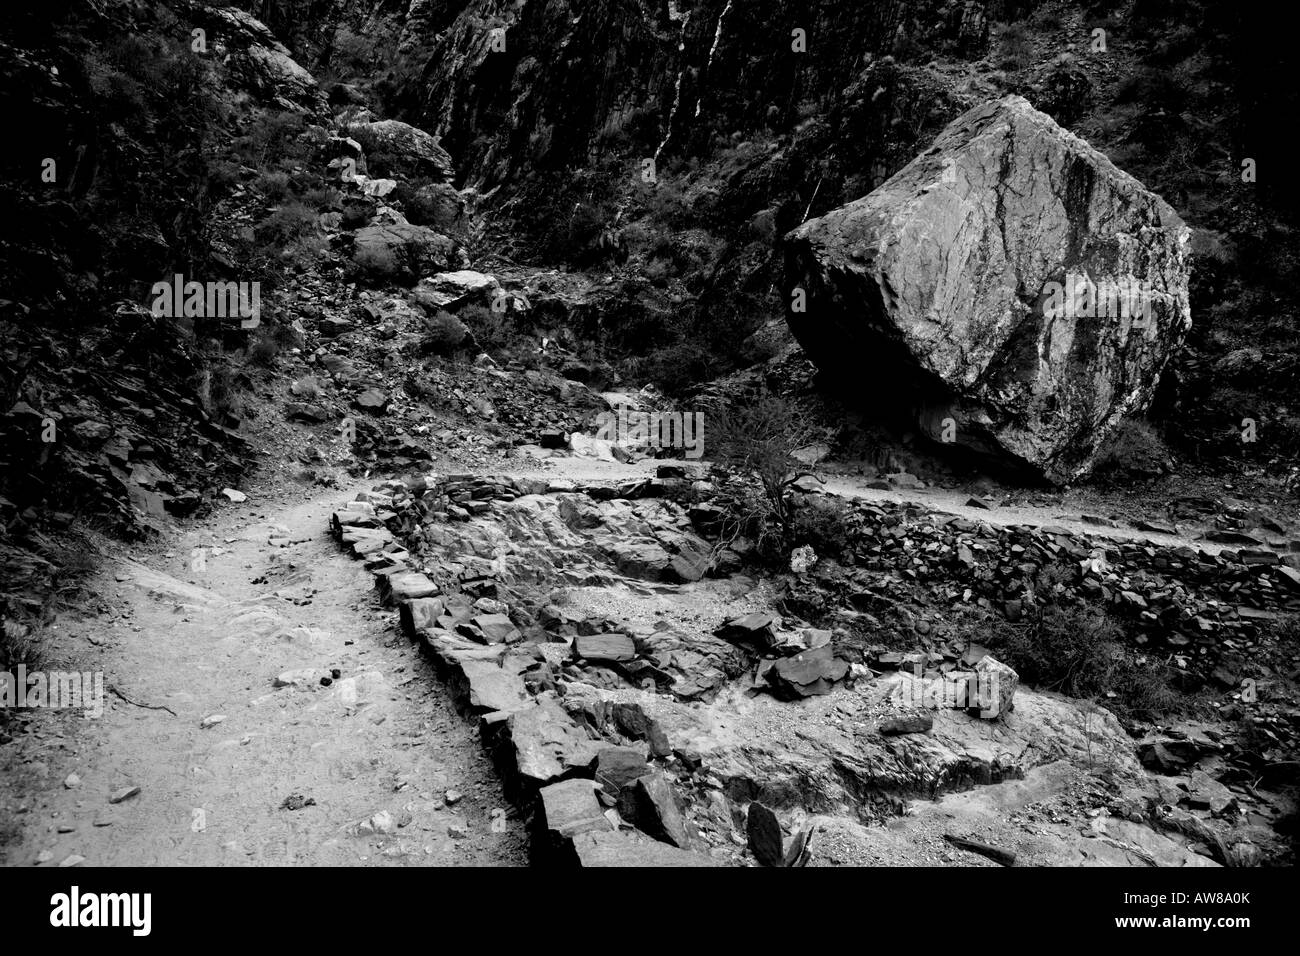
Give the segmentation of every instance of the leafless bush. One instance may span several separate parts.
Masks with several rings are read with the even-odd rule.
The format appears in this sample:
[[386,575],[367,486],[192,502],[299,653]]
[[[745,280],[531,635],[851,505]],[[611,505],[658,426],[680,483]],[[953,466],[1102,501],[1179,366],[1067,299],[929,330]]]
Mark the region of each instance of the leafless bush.
[[783,538],[788,538],[792,515],[786,495],[789,486],[806,471],[793,453],[815,441],[820,431],[800,404],[771,392],[763,392],[756,396],[743,398],[716,407],[708,413],[710,432],[708,455],[716,465],[756,479],[762,488],[769,514],[777,523]]

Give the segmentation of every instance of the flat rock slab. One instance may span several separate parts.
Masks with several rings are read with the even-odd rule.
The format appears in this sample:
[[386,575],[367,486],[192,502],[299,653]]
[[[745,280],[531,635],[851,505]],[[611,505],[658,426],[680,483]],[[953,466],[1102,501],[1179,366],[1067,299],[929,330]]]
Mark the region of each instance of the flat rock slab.
[[832,656],[832,648],[827,644],[778,661],[767,671],[767,680],[774,693],[786,698],[806,697],[829,694],[834,684],[847,676],[849,664]]
[[404,570],[394,574],[377,577],[377,583],[384,603],[391,606],[405,601],[434,596],[439,592],[438,586],[422,573],[408,570]]
[[510,741],[514,751],[516,772],[521,781],[535,785],[547,785],[576,770],[589,771],[603,744],[590,738],[568,715],[552,694],[543,694],[534,699],[533,705],[511,714],[507,723]]
[[725,864],[706,855],[677,848],[638,833],[626,831],[585,832],[574,838],[573,845],[580,864],[585,867],[702,867],[721,866]]
[[689,842],[687,826],[672,785],[661,771],[656,770],[637,778],[632,786],[636,825],[649,835],[678,847],[686,848]]
[[574,639],[573,649],[575,657],[596,663],[607,662],[625,662],[634,660],[637,655],[635,643],[627,634],[617,633],[592,635],[580,635]]
[[522,635],[507,616],[503,614],[484,614],[472,618],[472,622],[487,643],[492,644],[511,642],[518,640]]
[[590,779],[571,779],[542,788],[539,794],[541,803],[541,824],[551,840],[571,841],[577,834],[594,830],[607,831],[613,828],[595,794],[595,786]]

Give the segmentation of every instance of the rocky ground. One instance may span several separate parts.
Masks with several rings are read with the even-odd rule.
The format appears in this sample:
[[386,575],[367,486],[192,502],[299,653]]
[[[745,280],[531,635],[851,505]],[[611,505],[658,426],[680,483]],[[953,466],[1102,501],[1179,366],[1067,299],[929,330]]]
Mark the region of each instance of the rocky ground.
[[[901,587],[849,598],[828,630],[788,614],[790,580],[752,578],[735,551],[713,549],[707,540],[708,506],[674,506],[674,477],[581,485],[560,477],[466,477],[383,484],[334,515],[339,538],[371,569],[387,602],[403,607],[403,629],[435,659],[465,715],[477,723],[516,800],[533,809],[534,852],[608,863],[620,845],[631,860],[688,861],[623,830],[628,823],[670,845],[734,865],[761,856],[746,828],[745,804],[777,807],[792,838],[824,829],[832,838],[824,862],[923,863],[955,858],[942,833],[996,845],[1033,863],[1248,865],[1289,853],[1272,827],[1290,812],[1285,754],[1294,747],[1290,680],[1269,684],[1273,706],[1249,707],[1284,746],[1255,755],[1227,720],[1147,727],[1138,740],[1103,707],[1021,687],[1014,691],[1015,710],[991,720],[927,700],[991,663],[991,655],[974,640],[953,648],[932,600],[915,602],[933,613],[913,625],[914,650],[900,652],[870,643],[880,624],[866,608],[898,601]],[[1228,679],[1218,706],[1241,710],[1239,687]],[[1276,790],[1258,789],[1247,768],[1267,766]],[[1209,667],[1197,647],[1187,650],[1185,668]],[[1255,643],[1222,638],[1204,643],[1218,651]],[[1064,529],[1047,528],[1068,549],[1078,546]],[[1294,646],[1277,661],[1294,670]],[[970,524],[965,534],[990,533],[990,526]],[[1243,632],[1252,633],[1251,614],[1241,612]],[[914,518],[934,520],[934,513],[913,508]]]
[[[1258,463],[1216,472],[1153,445],[1093,483],[1051,487],[941,458],[917,438],[862,426],[776,319],[754,332],[727,320],[778,286],[772,242],[805,219],[793,273],[829,301],[909,274],[905,297],[879,306],[911,339],[908,367],[934,359],[960,396],[961,441],[1008,450],[1049,478],[1072,480],[1098,459],[1119,418],[1154,400],[1154,375],[1183,339],[1190,299],[1177,217],[1143,189],[1140,210],[1110,208],[1140,187],[988,74],[953,64],[982,31],[966,23],[941,40],[942,60],[901,69],[892,55],[863,65],[848,125],[865,128],[930,90],[938,106],[889,149],[827,173],[840,200],[809,219],[821,185],[750,210],[756,182],[780,183],[806,147],[767,130],[649,196],[553,211],[545,176],[493,196],[522,158],[466,131],[495,108],[476,94],[462,110],[442,74],[424,94],[446,142],[381,110],[383,82],[322,86],[250,15],[180,3],[215,34],[242,144],[208,208],[218,257],[234,268],[254,240],[271,249],[265,327],[232,345],[233,329],[205,338],[124,301],[98,334],[68,342],[12,320],[28,306],[1,301],[16,344],[4,353],[0,521],[6,633],[37,641],[46,660],[103,671],[111,687],[102,719],[24,713],[0,725],[0,858],[6,863],[242,863],[744,865],[1256,865],[1294,862],[1300,542],[1293,470]],[[1101,208],[1082,219],[1091,231],[1167,228],[1143,254],[1169,301],[1150,337],[1115,336],[1018,393],[1017,364],[1074,331],[1040,325],[1032,350],[999,317],[973,349],[945,340],[927,356],[932,294],[962,302],[972,273],[1037,268],[1039,212],[1062,192],[1053,173],[1012,214],[989,198],[985,234],[967,236],[941,188],[945,155],[967,184],[1017,158],[1016,136],[1033,142],[1026,169],[1092,169]],[[614,409],[694,410],[761,384],[818,401],[819,420],[790,497],[799,547],[780,556],[728,523],[746,490],[732,469],[652,457],[656,449],[601,439],[596,417]],[[907,273],[907,262],[842,270],[874,218],[914,203],[953,228],[979,266],[948,272],[944,254]],[[620,13],[601,29],[630,49],[728,51],[723,10],[705,26],[673,7],[653,19]],[[711,337],[744,340],[748,369],[665,397],[650,380],[697,373],[717,343],[670,321],[690,309],[709,314]],[[991,153],[956,126],[910,166],[921,130],[996,95],[974,125],[1012,129]],[[682,225],[693,203],[713,215],[741,194],[745,241]],[[480,70],[471,8],[437,39],[449,62]],[[793,324],[828,369],[849,354],[823,313]],[[546,97],[529,114],[528,150],[543,149],[571,107]],[[510,24],[587,45],[589,26],[513,9]],[[529,216],[561,236],[580,269],[559,265],[536,236],[500,236]],[[839,206],[904,167],[912,171],[864,205]],[[855,55],[815,78],[837,97]],[[873,12],[859,25],[877,42],[897,25]],[[987,316],[1003,316],[1005,287],[980,290]],[[650,56],[634,59],[663,82],[677,72]],[[617,139],[599,108],[581,118]],[[70,286],[56,304],[94,296]]]

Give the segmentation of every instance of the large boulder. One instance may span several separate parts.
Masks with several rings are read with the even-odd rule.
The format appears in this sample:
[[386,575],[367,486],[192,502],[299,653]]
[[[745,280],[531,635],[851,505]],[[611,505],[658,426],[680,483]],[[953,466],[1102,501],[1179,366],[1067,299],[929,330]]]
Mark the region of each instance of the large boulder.
[[396,280],[410,282],[428,272],[442,272],[461,264],[462,259],[454,241],[426,227],[403,223],[370,225],[357,230],[353,239],[352,256],[355,267],[364,276],[373,280]]
[[1022,98],[1011,96],[970,110],[945,128],[932,147],[867,196],[799,227],[785,238],[790,327],[815,363],[865,403],[899,410],[937,442],[954,442],[1064,483],[1086,472],[1123,418],[1148,404],[1165,362],[1190,326],[1187,258],[1189,231],[1168,204]]
[[398,120],[355,123],[349,127],[349,135],[359,141],[367,152],[369,165],[382,175],[399,177],[422,176],[439,183],[449,183],[454,177],[454,170],[450,156],[440,145],[434,136],[425,131]]
[[295,61],[288,50],[260,20],[245,12],[229,6],[211,6],[192,2],[179,5],[194,27],[205,30],[205,42],[212,44],[211,55],[224,63],[236,86],[247,88],[256,95],[289,111],[319,113],[325,108],[326,99],[310,72]]

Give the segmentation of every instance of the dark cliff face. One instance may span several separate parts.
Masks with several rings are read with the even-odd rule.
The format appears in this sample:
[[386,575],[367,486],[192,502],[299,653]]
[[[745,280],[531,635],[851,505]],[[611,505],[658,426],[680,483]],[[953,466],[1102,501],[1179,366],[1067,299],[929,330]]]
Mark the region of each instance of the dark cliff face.
[[716,148],[715,137],[758,132],[789,133],[816,111],[843,108],[868,62],[887,54],[919,59],[938,53],[975,60],[988,52],[993,21],[1030,12],[1038,0],[890,0],[848,5],[832,0],[514,0],[248,0],[239,5],[265,20],[298,58],[325,73],[345,56],[349,37],[364,36],[391,53],[391,62],[372,62],[372,81],[390,67],[384,94],[411,120],[441,136],[465,180],[491,186],[541,170],[585,167],[612,156],[708,155]]
[[[847,5],[826,0],[728,2],[713,0],[671,6],[651,0],[612,4],[606,0],[538,0],[509,7],[487,1],[468,4],[429,48],[423,72],[422,123],[442,135],[467,179],[492,186],[535,171],[589,166],[611,156],[708,155],[717,136],[747,135],[760,130],[786,134],[799,124],[809,103],[838,107],[869,58],[891,52],[898,37],[923,28],[935,47],[978,56],[988,43],[989,3],[895,2]],[[407,33],[411,49],[424,48]]]

